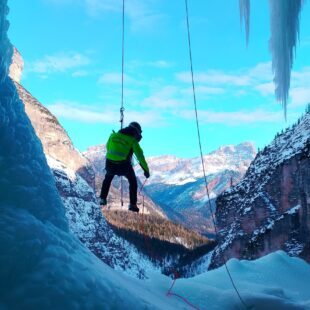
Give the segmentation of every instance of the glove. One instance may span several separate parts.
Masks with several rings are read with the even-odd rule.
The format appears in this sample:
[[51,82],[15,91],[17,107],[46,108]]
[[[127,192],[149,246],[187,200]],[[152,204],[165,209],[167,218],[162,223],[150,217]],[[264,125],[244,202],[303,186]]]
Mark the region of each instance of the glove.
[[147,179],[148,178],[150,177],[150,173],[148,171],[144,171],[144,175]]

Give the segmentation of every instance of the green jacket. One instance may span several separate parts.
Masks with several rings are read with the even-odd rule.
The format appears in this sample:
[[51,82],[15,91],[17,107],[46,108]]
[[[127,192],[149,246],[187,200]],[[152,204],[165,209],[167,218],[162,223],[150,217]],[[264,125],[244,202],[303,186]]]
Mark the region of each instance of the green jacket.
[[107,143],[107,151],[106,158],[113,161],[121,161],[130,160],[133,152],[135,154],[143,170],[149,172],[149,169],[144,156],[143,151],[140,146],[137,140],[132,136],[128,135],[118,132],[113,132],[110,136]]

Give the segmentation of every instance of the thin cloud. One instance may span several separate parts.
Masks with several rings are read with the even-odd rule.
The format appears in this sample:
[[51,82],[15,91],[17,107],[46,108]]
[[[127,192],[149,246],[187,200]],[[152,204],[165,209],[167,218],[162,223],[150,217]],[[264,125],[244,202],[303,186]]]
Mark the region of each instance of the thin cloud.
[[[108,72],[110,73],[105,73],[99,77],[98,82],[100,84],[119,84],[120,86],[122,79],[122,74],[118,72]],[[124,74],[124,81],[126,84],[129,83],[136,83],[137,81],[133,78],[127,74]]]
[[[70,101],[62,100],[47,106],[48,109],[58,118],[62,118],[75,121],[86,123],[93,123],[116,124],[119,122],[119,111],[107,108],[103,111],[98,109],[91,108],[88,106],[82,105],[76,102]],[[162,126],[165,122],[162,116],[160,116],[157,112],[151,111],[126,111],[125,118],[129,120],[143,120],[142,123],[148,126]]]
[[255,89],[259,91],[263,96],[265,96],[269,95],[274,94],[275,88],[274,83],[270,82],[271,83],[266,83],[255,86]]
[[[196,93],[199,94],[222,94],[226,92],[227,91],[223,88],[217,87],[197,86],[195,88]],[[184,89],[183,93],[189,95],[187,94],[192,94],[193,90],[192,91],[192,87],[190,87],[185,89]]]
[[[273,112],[262,110],[256,110],[254,111],[242,111],[226,112],[204,111],[199,111],[198,114],[201,122],[204,123],[220,124],[224,125],[237,126],[248,124],[263,123],[267,123],[278,122],[283,121],[283,115],[282,111],[280,112]],[[195,116],[193,111],[182,111],[177,114],[184,119],[193,119]]]
[[73,78],[74,77],[84,77],[89,75],[89,72],[84,70],[79,70],[72,73]]
[[[164,15],[160,13],[155,11],[155,6],[152,1],[131,0],[125,3],[125,15],[129,18],[131,30],[136,31],[141,31],[152,30],[156,29],[153,26],[162,22],[165,17]],[[122,5],[121,1],[109,0],[84,0],[86,8],[88,12],[91,16],[98,16],[103,13],[122,13]]]
[[158,61],[150,62],[149,61],[149,65],[154,67],[161,68],[170,68],[174,66],[175,65],[171,62],[170,62],[163,60],[156,60]]
[[259,63],[254,67],[249,69],[246,74],[251,77],[251,80],[256,81],[258,80],[263,81],[272,81],[273,79],[272,66],[271,62],[266,62],[268,63]]
[[144,106],[150,108],[169,109],[173,109],[186,106],[189,103],[185,100],[184,100],[179,88],[169,85],[171,86],[166,86],[155,92],[150,96],[146,98],[142,101],[142,106]]
[[[251,80],[249,76],[245,75],[238,75],[228,74],[224,72],[215,70],[210,70],[206,72],[200,72],[195,74],[194,79],[196,83],[205,83],[213,85],[218,84],[227,84],[239,86],[246,86],[251,84]],[[176,74],[177,81],[178,80],[182,82],[189,83],[191,82],[191,76],[190,72],[181,72]]]
[[59,5],[67,5],[76,4],[74,5],[78,4],[82,4],[82,1],[84,0],[43,0],[44,2],[48,4]]
[[297,87],[292,89],[291,88],[290,94],[291,102],[290,107],[294,107],[305,106],[309,103],[310,103],[310,89],[307,87]]
[[27,72],[32,72],[40,74],[63,73],[69,71],[67,70],[76,69],[87,65],[91,62],[88,57],[82,54],[78,53],[61,53],[53,55],[47,55],[40,59],[30,62],[26,63],[26,68]]
[[149,67],[159,69],[167,69],[171,68],[175,66],[175,63],[165,60],[146,61],[134,60],[130,61],[129,60],[126,64],[126,68],[130,70],[130,71],[134,71],[141,68]]
[[292,72],[292,79],[291,84],[293,87],[308,86],[310,83],[310,67],[308,66],[304,67],[301,70]]
[[290,97],[291,101],[290,106],[293,107],[297,107],[304,106],[310,102],[310,91],[309,87],[310,81],[310,67],[306,66],[301,69],[301,70],[292,72],[292,77],[290,93]]

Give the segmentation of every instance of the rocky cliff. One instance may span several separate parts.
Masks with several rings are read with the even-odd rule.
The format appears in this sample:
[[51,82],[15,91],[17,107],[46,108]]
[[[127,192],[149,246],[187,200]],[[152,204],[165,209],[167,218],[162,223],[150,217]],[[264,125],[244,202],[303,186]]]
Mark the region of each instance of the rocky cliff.
[[9,70],[9,75],[14,82],[20,83],[24,66],[24,62],[22,57],[18,50],[14,47],[12,58],[12,61]]
[[95,186],[95,175],[90,163],[88,161],[79,151],[75,149],[71,140],[65,130],[59,123],[55,116],[37,100],[22,86],[19,83],[15,82],[19,95],[25,106],[26,112],[36,132],[42,143],[45,154],[47,154],[63,163],[67,167],[76,172],[85,179],[90,186],[94,188]]
[[310,127],[310,114],[308,109],[307,113],[294,125],[282,133],[276,135],[275,139],[258,154],[246,173],[245,177],[239,184],[228,190],[218,197],[216,201],[216,216],[219,233],[219,243],[212,258],[211,269],[220,265],[226,260],[232,257],[248,259],[254,259],[274,251],[282,249],[291,255],[303,257],[310,262]]
[[88,161],[78,150],[76,150],[71,140],[65,130],[59,123],[55,116],[47,109],[20,84],[24,63],[22,57],[16,48],[14,48],[11,65],[10,66],[9,73],[16,86],[20,98],[23,102],[25,106],[25,110],[38,136],[42,143],[45,154],[63,163],[67,167],[74,171],[83,177],[91,187],[95,188],[95,175],[90,163]]

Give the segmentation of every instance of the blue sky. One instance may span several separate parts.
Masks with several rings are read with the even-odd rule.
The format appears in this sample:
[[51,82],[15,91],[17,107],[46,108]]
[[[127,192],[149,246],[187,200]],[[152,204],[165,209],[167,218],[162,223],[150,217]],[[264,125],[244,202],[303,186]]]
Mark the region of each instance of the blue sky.
[[[22,84],[35,97],[55,114],[79,150],[83,151],[90,146],[105,143],[111,131],[119,129],[119,112],[121,100],[121,6],[122,0],[40,0],[18,1],[9,0],[10,39],[20,52],[25,62]],[[270,34],[269,9],[267,0],[251,0],[251,25],[249,46],[246,47],[244,30],[240,28],[239,1],[223,0],[188,0],[190,19],[193,62],[198,110],[201,129],[203,152],[207,153],[223,145],[251,141],[260,148],[269,143],[277,132],[291,124],[302,114],[310,100],[310,5],[306,1],[301,16],[300,42],[293,68],[287,122],[285,122],[281,104],[275,101],[271,60],[268,45]],[[124,87],[125,123],[138,120],[143,126],[143,139],[141,143],[146,156],[169,154],[185,157],[194,157],[199,155],[195,118],[189,71],[190,67],[188,51],[184,1],[170,0],[126,0],[125,35],[125,74]]]

